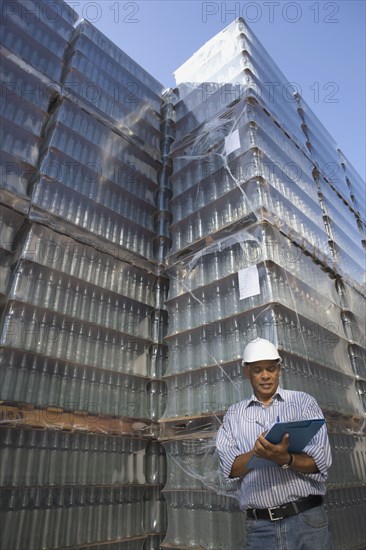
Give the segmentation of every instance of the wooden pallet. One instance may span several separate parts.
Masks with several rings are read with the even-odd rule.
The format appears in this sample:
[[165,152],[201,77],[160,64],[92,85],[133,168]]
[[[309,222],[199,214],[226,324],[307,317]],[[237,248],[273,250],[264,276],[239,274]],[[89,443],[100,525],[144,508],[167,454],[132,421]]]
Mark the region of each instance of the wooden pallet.
[[[159,419],[159,440],[163,441],[171,439],[184,439],[188,437],[190,439],[197,437],[214,437],[221,424],[225,412],[220,412],[216,413],[209,413],[197,415],[177,417],[172,419]],[[327,425],[328,431],[331,433],[343,432],[356,433],[360,435],[366,435],[366,423],[361,416],[352,415],[339,412],[332,410],[323,410]]]
[[39,428],[46,429],[46,428],[70,431],[85,431],[95,433],[134,435],[155,437],[157,432],[157,425],[149,420],[143,419],[136,419],[127,417],[121,418],[116,418],[100,415],[91,416],[84,412],[66,411],[54,408],[41,409],[37,409],[29,405],[25,405],[21,406],[0,404],[0,422],[1,426],[13,426]]

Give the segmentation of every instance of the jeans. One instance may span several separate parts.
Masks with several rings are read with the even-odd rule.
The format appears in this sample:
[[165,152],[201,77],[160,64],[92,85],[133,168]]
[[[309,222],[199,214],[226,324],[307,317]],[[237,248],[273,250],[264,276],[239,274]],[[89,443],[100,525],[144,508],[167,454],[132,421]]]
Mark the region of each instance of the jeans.
[[246,521],[246,550],[333,550],[333,546],[330,533],[328,527],[328,518],[324,506],[322,505],[310,509],[304,512],[285,519],[275,521],[248,519]]

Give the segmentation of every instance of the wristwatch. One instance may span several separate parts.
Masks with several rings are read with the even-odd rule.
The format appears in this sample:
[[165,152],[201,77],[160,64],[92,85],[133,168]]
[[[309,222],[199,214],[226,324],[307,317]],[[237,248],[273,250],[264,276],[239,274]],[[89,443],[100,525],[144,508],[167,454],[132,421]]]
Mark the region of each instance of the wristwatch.
[[286,463],[280,466],[283,469],[287,469],[292,465],[294,458],[292,454],[290,453],[289,452],[290,457],[289,461]]

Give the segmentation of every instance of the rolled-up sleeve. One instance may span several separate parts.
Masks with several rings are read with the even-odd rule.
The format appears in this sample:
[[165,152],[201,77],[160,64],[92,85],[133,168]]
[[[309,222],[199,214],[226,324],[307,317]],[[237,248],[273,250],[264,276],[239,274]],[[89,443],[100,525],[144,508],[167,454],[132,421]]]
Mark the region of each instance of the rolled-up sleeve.
[[242,452],[237,445],[236,439],[233,433],[233,427],[232,422],[233,414],[233,410],[229,409],[226,414],[223,420],[223,423],[218,431],[216,439],[216,446],[220,460],[221,470],[226,477],[230,477],[231,470],[236,457],[243,453]]
[[[325,481],[327,478],[327,472],[332,463],[332,455],[326,425],[324,425],[311,440],[307,446],[302,451],[311,457],[312,457],[318,467],[319,473],[313,474],[306,474],[315,479]],[[312,397],[310,405],[306,410],[304,416],[307,418],[324,418],[323,414],[317,402]]]

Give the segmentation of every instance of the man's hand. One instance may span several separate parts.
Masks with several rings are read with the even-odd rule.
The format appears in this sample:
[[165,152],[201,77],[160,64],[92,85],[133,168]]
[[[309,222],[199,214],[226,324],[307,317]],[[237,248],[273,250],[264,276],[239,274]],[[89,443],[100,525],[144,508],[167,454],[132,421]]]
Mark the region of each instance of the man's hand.
[[266,440],[264,436],[266,432],[265,433],[260,434],[253,447],[254,455],[260,458],[270,460],[276,463],[281,466],[282,465],[288,463],[290,459],[290,455],[288,451],[289,443],[289,434],[285,434],[279,444],[273,444]]
[[[257,439],[252,450],[236,457],[232,467],[230,477],[234,478],[246,475],[250,470],[247,469],[247,463],[253,455],[272,461],[281,466],[288,463],[290,459],[290,453],[288,452],[289,442],[289,434],[284,435],[280,443],[276,445],[272,444],[265,439],[265,432],[263,432]],[[293,461],[290,467],[293,470],[303,473],[315,473],[319,472],[318,468],[315,462],[311,457],[304,453],[300,453],[298,454],[292,453]]]

